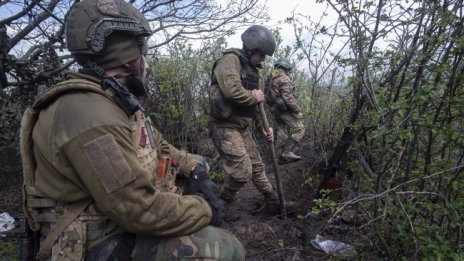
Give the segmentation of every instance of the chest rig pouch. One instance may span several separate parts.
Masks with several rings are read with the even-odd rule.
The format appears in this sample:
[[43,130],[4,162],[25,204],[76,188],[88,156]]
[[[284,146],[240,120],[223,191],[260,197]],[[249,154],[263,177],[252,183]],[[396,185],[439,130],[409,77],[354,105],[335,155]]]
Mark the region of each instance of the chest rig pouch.
[[[256,68],[251,66],[246,58],[239,56],[241,66],[241,70],[240,75],[242,86],[246,89],[251,91],[259,89],[259,80],[260,80],[258,72]],[[236,110],[238,115],[244,117],[256,118],[256,105],[252,105],[250,106],[237,106]]]
[[[157,141],[159,134],[153,130],[151,119],[145,116],[143,112],[139,110],[130,117],[132,132],[133,147],[136,148],[138,162],[145,169],[154,175],[152,181],[154,186],[161,191],[166,192],[181,193],[181,189],[176,186],[175,182],[178,171],[177,166],[172,164],[169,145],[165,140]],[[157,174],[163,171],[163,175],[159,175]]]

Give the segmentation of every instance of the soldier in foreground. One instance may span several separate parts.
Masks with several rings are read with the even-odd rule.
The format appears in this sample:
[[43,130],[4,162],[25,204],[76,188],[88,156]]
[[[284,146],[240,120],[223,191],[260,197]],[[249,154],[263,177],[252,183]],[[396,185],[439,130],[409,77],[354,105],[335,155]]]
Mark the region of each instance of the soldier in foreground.
[[276,140],[277,154],[279,158],[279,163],[283,164],[300,160],[302,158],[294,153],[295,148],[304,135],[303,114],[297,102],[294,92],[294,86],[290,77],[293,67],[289,61],[285,59],[279,59],[275,64],[269,85],[270,91],[266,96],[268,105],[270,106],[274,116],[274,120],[276,127]]
[[[41,94],[23,116],[21,131],[21,149],[24,173],[25,214],[32,229],[40,233],[40,247],[38,255],[46,260],[166,260],[171,259],[244,260],[245,253],[242,245],[234,236],[222,229],[210,225],[222,224],[223,210],[221,202],[211,191],[206,168],[192,155],[177,149],[164,140],[145,115],[136,97],[144,96],[146,92],[144,81],[147,71],[147,37],[151,35],[149,24],[142,14],[133,7],[122,0],[84,0],[74,5],[66,20],[66,35],[69,51],[83,68],[79,73],[69,73],[68,80],[60,83]],[[190,195],[181,195],[182,190],[175,186],[176,173],[173,169],[179,169],[178,174],[186,179]],[[174,167],[169,161],[177,162]]]
[[[212,76],[210,93],[210,133],[214,144],[221,157],[222,167],[226,174],[220,197],[228,203],[234,201],[238,192],[246,182],[252,180],[264,197],[266,210],[269,215],[277,215],[280,210],[280,205],[276,194],[265,173],[265,167],[256,143],[253,138],[251,130],[255,122],[257,128],[262,131],[268,140],[273,140],[272,128],[268,134],[264,131],[258,111],[258,103],[264,102],[264,94],[259,88],[259,77],[258,70],[267,55],[272,56],[276,47],[275,39],[272,33],[268,28],[258,25],[253,25],[244,31],[241,37],[243,45],[242,49],[233,48],[226,50],[221,58],[216,61],[212,69]],[[238,214],[233,213],[226,208],[226,221],[233,221],[239,218]]]

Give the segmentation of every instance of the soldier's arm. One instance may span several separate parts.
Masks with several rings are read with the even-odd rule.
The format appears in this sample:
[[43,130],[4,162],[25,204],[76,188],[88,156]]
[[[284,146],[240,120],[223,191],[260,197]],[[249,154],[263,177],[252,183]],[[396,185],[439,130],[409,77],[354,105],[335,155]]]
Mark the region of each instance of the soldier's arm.
[[226,54],[219,60],[215,69],[213,70],[222,93],[226,99],[243,106],[248,106],[257,104],[257,100],[251,91],[245,89],[242,85],[240,77],[240,63],[239,59],[236,55],[232,54]]
[[288,76],[283,76],[278,79],[277,78],[280,93],[286,104],[289,107],[290,111],[297,114],[301,112],[301,110],[293,93],[292,88],[292,83]]

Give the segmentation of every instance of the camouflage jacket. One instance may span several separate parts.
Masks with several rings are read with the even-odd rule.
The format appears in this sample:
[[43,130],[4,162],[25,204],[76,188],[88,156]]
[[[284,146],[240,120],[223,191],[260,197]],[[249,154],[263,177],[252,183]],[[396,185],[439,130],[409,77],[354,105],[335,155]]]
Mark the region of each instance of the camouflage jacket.
[[[73,91],[59,96],[54,100],[41,106],[38,119],[32,133],[33,154],[36,162],[34,186],[52,199],[63,204],[69,204],[86,199],[93,199],[94,203],[101,213],[109,218],[107,228],[112,228],[113,232],[127,231],[137,234],[153,236],[168,236],[189,234],[207,225],[210,221],[212,213],[208,203],[200,196],[184,196],[158,190],[154,184],[154,173],[146,169],[138,157],[137,145],[143,141],[143,145],[152,147],[159,154],[168,146],[172,157],[180,167],[180,174],[187,176],[198,161],[191,155],[168,144],[154,127],[150,133],[135,143],[133,137],[133,116],[129,117],[116,104],[109,95],[90,91]],[[86,75],[74,74],[81,82],[99,90],[99,81]],[[64,82],[64,84],[72,84],[72,79]],[[156,168],[156,162],[150,164]],[[106,231],[110,235],[112,231]]]
[[281,69],[275,69],[272,75],[271,83],[271,87],[277,98],[278,97],[282,97],[284,100],[288,108],[290,113],[296,113],[302,112],[298,104],[294,94],[294,87],[292,82],[289,76],[285,74],[285,72]]

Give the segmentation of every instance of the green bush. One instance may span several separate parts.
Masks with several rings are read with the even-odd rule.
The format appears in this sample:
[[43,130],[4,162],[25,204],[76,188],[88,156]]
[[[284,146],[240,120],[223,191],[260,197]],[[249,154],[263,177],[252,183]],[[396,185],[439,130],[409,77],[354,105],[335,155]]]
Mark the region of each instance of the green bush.
[[3,260],[15,261],[19,260],[19,249],[17,243],[14,241],[10,240],[2,241],[4,240],[0,241],[0,259]]

